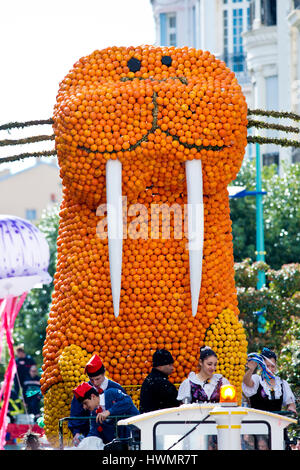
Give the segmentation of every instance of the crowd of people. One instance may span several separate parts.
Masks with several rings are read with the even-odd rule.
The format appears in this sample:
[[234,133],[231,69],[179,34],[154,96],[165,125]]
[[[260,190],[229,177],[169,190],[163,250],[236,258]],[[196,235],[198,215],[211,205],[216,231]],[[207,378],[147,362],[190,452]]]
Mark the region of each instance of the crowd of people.
[[[176,387],[168,378],[174,370],[174,360],[170,352],[164,349],[157,350],[153,355],[152,369],[142,384],[140,394],[140,404],[138,409],[120,384],[108,379],[105,375],[105,369],[101,359],[98,355],[94,354],[86,366],[85,371],[89,378],[89,382],[82,383],[73,390],[74,394],[71,407],[70,420],[68,426],[73,435],[74,446],[82,446],[89,439],[100,438],[103,444],[111,442],[116,436],[116,419],[110,417],[131,416],[166,408],[176,407],[184,403],[219,403],[221,386],[230,383],[227,379],[216,372],[218,358],[216,353],[209,347],[202,347],[200,351],[199,366],[197,371],[191,371],[189,375],[180,385],[178,391]],[[276,374],[276,365],[277,359],[275,353],[264,347],[263,354],[259,356],[269,375],[254,373],[259,365],[256,360],[249,357],[242,385],[243,394],[249,401],[250,406],[260,410],[279,412],[285,408],[297,415],[295,397],[288,383]],[[269,448],[262,435],[258,448],[263,449]],[[120,426],[120,432],[119,437],[126,437],[128,428]],[[84,416],[95,416],[95,420],[76,420]],[[250,448],[250,443],[245,438],[244,448]]]

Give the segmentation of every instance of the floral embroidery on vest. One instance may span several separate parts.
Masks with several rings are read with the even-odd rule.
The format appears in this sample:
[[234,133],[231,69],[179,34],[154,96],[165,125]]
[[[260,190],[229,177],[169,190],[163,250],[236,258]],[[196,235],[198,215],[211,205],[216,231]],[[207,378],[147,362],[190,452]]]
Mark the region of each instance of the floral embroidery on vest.
[[192,383],[194,382],[190,381],[192,403],[199,402],[208,402],[206,401],[215,402],[219,402],[220,393],[220,389],[222,384],[222,376],[218,381],[209,399],[206,393],[200,384]]

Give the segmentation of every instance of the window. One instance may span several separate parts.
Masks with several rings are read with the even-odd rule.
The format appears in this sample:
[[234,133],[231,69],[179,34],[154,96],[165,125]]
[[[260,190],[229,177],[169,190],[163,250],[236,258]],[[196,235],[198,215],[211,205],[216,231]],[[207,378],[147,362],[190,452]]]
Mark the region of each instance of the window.
[[268,26],[272,26],[277,24],[277,8],[276,1],[278,0],[261,0],[261,21],[263,25]]
[[175,46],[177,45],[177,41],[176,22],[176,14],[172,13],[167,15],[167,45],[170,46]]
[[250,3],[250,9],[249,7],[250,13],[250,25],[252,25],[254,21],[255,17],[255,0],[251,0]]
[[248,7],[247,10],[247,30],[249,31],[251,28],[251,16],[250,7]]
[[26,209],[26,213],[25,217],[27,220],[32,221],[36,220],[37,216],[37,212],[36,209]]
[[[174,451],[195,450],[218,450],[218,432],[216,422],[210,420],[196,421],[165,421],[157,422],[153,428],[153,446],[154,450],[170,450]],[[260,421],[248,421],[244,420],[241,425],[241,450],[267,450],[271,449],[271,429],[268,422]]]
[[293,148],[292,151],[292,163],[300,163],[300,149],[298,148]]
[[242,36],[243,28],[243,9],[233,9],[233,50],[234,54],[239,54],[243,52],[243,40]]
[[262,155],[263,165],[264,166],[269,166],[274,164],[278,166],[279,164],[279,153],[277,152],[273,152],[271,153],[266,153]]
[[160,42],[161,46],[165,46],[167,45],[166,32],[166,13],[161,13],[160,16]]
[[215,422],[206,421],[202,423],[198,421],[188,422],[179,422],[171,421],[169,422],[157,422],[153,428],[154,436],[154,450],[168,450],[172,447],[171,451],[186,450],[217,450],[217,431]]
[[225,10],[223,12],[223,23],[224,47],[224,55],[227,56],[228,52],[228,12],[229,11]]
[[250,9],[250,0],[228,0],[223,6],[223,56],[222,58],[229,68],[237,74],[239,82],[243,81],[245,83],[250,81],[250,78],[247,72],[246,59],[244,52],[243,37],[243,32],[244,32],[250,29],[251,22]]
[[243,72],[245,64],[244,56],[243,51],[243,39],[242,35],[243,29],[243,9],[233,9],[233,72]]
[[176,46],[177,44],[177,28],[176,13],[161,13],[160,16],[160,40],[161,46]]

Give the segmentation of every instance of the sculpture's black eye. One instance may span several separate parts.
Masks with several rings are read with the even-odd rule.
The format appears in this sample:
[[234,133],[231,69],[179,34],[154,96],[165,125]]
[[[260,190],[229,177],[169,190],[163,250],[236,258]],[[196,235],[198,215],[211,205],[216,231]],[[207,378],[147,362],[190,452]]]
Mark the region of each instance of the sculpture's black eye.
[[127,65],[130,71],[132,72],[136,72],[140,70],[141,66],[141,61],[133,57],[127,62]]
[[162,64],[168,66],[168,67],[171,66],[172,62],[172,58],[169,56],[163,56],[161,60]]

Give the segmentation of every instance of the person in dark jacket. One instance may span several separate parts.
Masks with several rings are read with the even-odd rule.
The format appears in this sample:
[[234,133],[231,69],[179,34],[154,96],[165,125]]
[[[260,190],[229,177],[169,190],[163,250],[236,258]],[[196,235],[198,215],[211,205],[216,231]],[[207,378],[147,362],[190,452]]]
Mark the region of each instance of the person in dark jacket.
[[23,345],[18,345],[15,350],[16,358],[17,373],[14,379],[14,387],[17,394],[18,395],[19,395],[20,387],[21,386],[23,392],[23,383],[25,379],[29,374],[29,370],[32,365],[36,365],[35,361],[30,355],[26,354]]
[[32,365],[29,370],[28,375],[24,378],[23,385],[24,398],[27,408],[27,412],[34,415],[36,420],[41,415],[40,411],[41,401],[42,395],[40,389],[40,377],[38,373],[37,365]]
[[[96,419],[91,420],[89,432],[86,437],[97,437],[101,438],[104,444],[112,441],[116,436],[116,423],[123,415],[124,417],[133,416],[139,414],[138,410],[135,406],[130,396],[123,392],[119,389],[113,388],[106,389],[103,393],[99,393],[98,390],[89,384],[84,382],[77,387],[73,391],[76,398],[82,405],[84,409],[88,411],[92,417],[96,417]],[[124,430],[120,428],[121,434],[119,433],[121,437],[126,437],[127,433],[126,431],[127,425]],[[116,420],[109,417],[117,416]]]
[[153,355],[152,362],[153,360],[153,367],[149,375],[145,379],[142,385],[140,395],[140,413],[144,413],[160,409],[175,407],[179,406],[180,403],[177,399],[177,390],[174,384],[173,384],[168,380],[168,376],[171,375],[174,369],[174,361],[170,352],[164,349],[158,349]]
[[[107,389],[113,388],[118,389],[125,393],[125,391],[121,386],[121,385],[105,377],[105,368],[100,357],[96,354],[94,354],[85,367],[85,372],[90,379],[88,383],[91,386],[95,387],[98,392],[101,393]],[[79,444],[80,440],[88,435],[90,428],[89,420],[85,419],[73,419],[68,421],[68,427],[72,433],[73,437],[73,442],[76,447]],[[81,403],[74,394],[71,404],[70,417],[74,418],[77,417],[81,418],[90,416],[90,412],[83,407]]]

